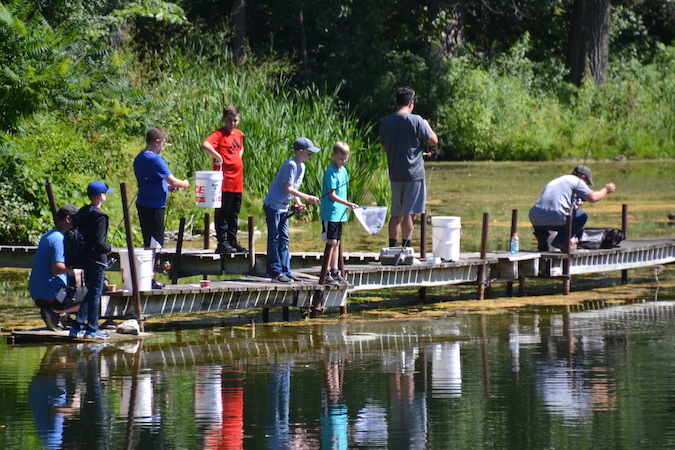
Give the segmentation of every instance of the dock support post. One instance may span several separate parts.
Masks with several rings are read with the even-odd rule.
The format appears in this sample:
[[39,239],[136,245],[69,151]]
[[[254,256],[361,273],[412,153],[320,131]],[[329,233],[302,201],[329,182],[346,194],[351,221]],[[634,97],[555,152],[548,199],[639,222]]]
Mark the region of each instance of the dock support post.
[[[628,231],[628,205],[623,203],[622,208],[622,224],[623,238],[624,240],[628,238],[627,229]],[[628,284],[628,271],[629,270],[625,269],[621,271],[621,281],[623,285]]]
[[249,251],[248,255],[249,271],[250,276],[255,274],[255,267],[256,263],[255,256],[254,235],[255,227],[254,215],[248,215],[248,245]]
[[[420,232],[421,236],[420,251],[420,259],[424,262],[426,261],[427,229],[426,224],[427,220],[426,211],[424,211],[420,217]],[[426,287],[421,287],[418,291],[419,301],[426,304]]]
[[128,253],[131,279],[132,283],[132,290],[134,301],[135,318],[138,323],[140,332],[144,331],[142,308],[135,256],[135,250],[131,225],[131,220],[129,212],[128,199],[126,187],[126,183],[120,183],[120,188],[122,203]]
[[289,307],[285,306],[283,307],[282,308],[282,320],[286,322],[287,322],[290,320]]
[[180,263],[184,236],[185,222],[185,218],[181,218],[179,222],[179,230],[176,249],[172,266],[171,275],[172,284],[177,284],[180,273]]
[[[518,215],[518,209],[513,209],[512,212],[511,224],[511,228],[509,236],[508,245],[507,251],[510,251],[510,240],[514,233],[517,233]],[[507,282],[507,296],[512,297],[513,295],[513,282]]]
[[562,295],[569,295],[571,286],[571,279],[570,270],[572,254],[571,238],[572,232],[572,215],[568,214],[566,217],[565,234],[565,241],[566,257],[563,263],[563,288]]
[[[489,213],[484,213],[483,216],[482,230],[480,258],[485,261],[487,254],[487,243],[488,237],[489,217]],[[485,297],[486,273],[486,265],[484,261],[478,268],[478,272],[477,285],[478,283],[477,298],[479,300],[483,300]]]
[[262,311],[262,322],[265,323],[269,323],[269,308],[263,308]]

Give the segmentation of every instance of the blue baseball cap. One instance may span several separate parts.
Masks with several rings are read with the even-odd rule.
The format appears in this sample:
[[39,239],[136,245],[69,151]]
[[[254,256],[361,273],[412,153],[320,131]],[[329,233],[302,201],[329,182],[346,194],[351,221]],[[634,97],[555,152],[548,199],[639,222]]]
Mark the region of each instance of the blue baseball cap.
[[294,151],[302,150],[306,150],[313,153],[317,153],[321,150],[313,144],[311,140],[305,137],[302,137],[295,140],[293,144]]
[[101,181],[93,181],[88,185],[87,190],[87,195],[91,197],[99,195],[103,193],[112,193],[113,191],[108,185]]

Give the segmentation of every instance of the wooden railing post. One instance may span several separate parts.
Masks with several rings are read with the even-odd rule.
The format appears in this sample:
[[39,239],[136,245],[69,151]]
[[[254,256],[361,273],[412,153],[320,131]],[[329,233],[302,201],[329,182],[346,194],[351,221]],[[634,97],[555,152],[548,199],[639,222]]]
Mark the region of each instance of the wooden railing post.
[[478,268],[478,272],[477,285],[478,283],[477,298],[478,300],[482,300],[485,298],[486,282],[486,265],[485,260],[487,256],[488,226],[489,228],[489,213],[484,213],[483,216],[482,230],[481,245],[480,257],[483,261],[481,265]]
[[182,247],[184,238],[185,218],[181,218],[179,222],[179,230],[177,244],[176,249],[172,266],[171,275],[172,284],[177,284],[180,273],[180,264],[182,251]]
[[49,181],[46,185],[46,189],[50,206],[50,208],[52,215],[55,226],[56,225],[58,208],[53,189],[52,185]]
[[[512,209],[511,227],[510,232],[508,239],[508,244],[507,251],[510,251],[510,241],[512,236],[517,233],[518,215],[518,209]],[[513,281],[508,281],[507,284],[507,294],[509,297],[513,296]]]
[[140,331],[144,331],[142,307],[135,255],[135,249],[131,225],[131,220],[129,212],[127,189],[126,188],[126,183],[120,183],[120,187],[126,235],[127,246],[131,281],[132,281],[132,292],[134,300],[135,317],[138,323]]
[[[628,239],[628,205],[623,203],[622,208],[622,225],[621,225],[623,233],[623,240]],[[628,270],[624,269],[621,273],[621,280],[622,284],[628,284]]]
[[565,249],[567,255],[563,262],[563,295],[569,295],[571,286],[571,277],[570,270],[572,255],[572,247],[571,243],[572,231],[572,215],[568,214],[566,218],[565,233],[565,244],[563,248]]
[[248,245],[249,251],[248,255],[249,269],[249,274],[254,276],[255,272],[256,261],[255,252],[254,236],[255,228],[255,221],[253,215],[248,215]]

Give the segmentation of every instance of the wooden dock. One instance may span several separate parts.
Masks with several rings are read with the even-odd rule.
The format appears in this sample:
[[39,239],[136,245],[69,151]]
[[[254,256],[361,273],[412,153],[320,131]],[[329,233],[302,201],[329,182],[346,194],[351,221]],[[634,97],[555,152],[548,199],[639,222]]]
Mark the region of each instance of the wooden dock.
[[[323,308],[347,307],[350,292],[406,288],[426,288],[460,284],[479,284],[480,268],[484,267],[486,283],[524,283],[526,278],[539,278],[556,279],[600,272],[617,271],[675,263],[675,238],[625,240],[618,248],[606,250],[577,250],[572,253],[569,276],[564,273],[564,263],[568,256],[564,253],[523,251],[515,254],[507,252],[492,252],[481,258],[479,253],[463,253],[457,262],[425,263],[395,266],[378,263],[376,255],[358,256],[360,263],[345,263],[346,278],[350,285],[328,286],[319,284],[321,267],[316,265],[302,269],[296,269],[295,273],[304,277],[304,282],[284,284],[272,282],[269,278],[252,275],[229,281],[212,280],[210,288],[202,288],[197,283],[169,285],[165,289],[140,292],[143,311],[145,315],[183,312],[181,313],[241,309],[265,309],[278,307]],[[131,292],[120,292],[105,298],[102,315],[112,317],[133,315],[133,301]],[[182,256],[202,261],[194,266],[202,268],[205,259],[217,265],[218,255],[207,256],[201,251],[193,254],[187,253]],[[312,260],[306,254],[302,254],[300,261]]]
[[[187,249],[180,251],[164,250],[158,253],[159,262],[168,261],[176,266],[171,278],[178,280],[186,276],[236,274],[243,276],[234,280],[211,280],[211,287],[202,288],[197,284],[172,284],[162,290],[139,291],[142,316],[159,314],[248,309],[261,309],[298,307],[318,311],[339,306],[345,313],[351,292],[407,288],[428,288],[458,284],[474,284],[478,286],[477,298],[482,301],[484,288],[496,283],[519,284],[521,294],[525,293],[525,280],[532,277],[564,280],[568,290],[571,277],[601,272],[622,271],[622,277],[627,283],[627,270],[667,264],[675,262],[675,238],[643,238],[623,241],[618,248],[603,250],[575,250],[571,253],[523,251],[517,253],[499,252],[461,253],[458,261],[426,262],[425,255],[416,254],[420,262],[412,265],[384,265],[379,262],[379,253],[344,253],[345,274],[349,285],[327,286],[320,283],[323,254],[318,252],[293,253],[291,264],[295,273],[304,276],[304,281],[285,284],[272,282],[270,278],[263,275],[267,264],[266,255],[262,253],[229,255],[218,255],[211,250]],[[136,298],[133,293],[119,291],[103,297],[101,316],[105,318],[125,318],[136,317]],[[7,267],[30,268],[36,247],[14,246],[0,246],[0,266]],[[118,264],[110,270],[120,270]]]

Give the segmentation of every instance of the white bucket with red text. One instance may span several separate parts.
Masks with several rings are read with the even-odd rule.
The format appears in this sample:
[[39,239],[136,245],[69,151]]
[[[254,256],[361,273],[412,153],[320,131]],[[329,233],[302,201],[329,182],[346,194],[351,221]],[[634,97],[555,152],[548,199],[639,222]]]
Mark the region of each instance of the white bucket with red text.
[[445,260],[454,261],[459,261],[461,226],[461,218],[452,216],[438,216],[431,218],[432,228],[432,248],[434,257],[439,257]]
[[[134,248],[134,257],[136,261],[135,265],[140,291],[152,289],[153,271],[153,250],[138,248]],[[122,288],[129,291],[133,291],[129,253],[127,249],[119,249],[122,284]]]
[[196,206],[207,208],[220,208],[222,200],[222,189],[223,173],[220,171],[195,171],[195,184]]

